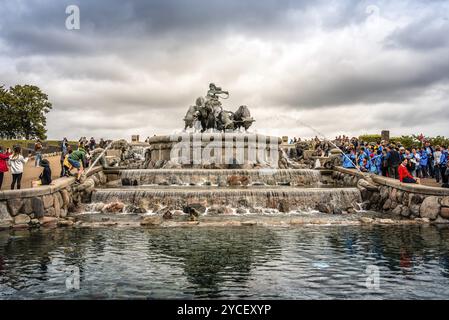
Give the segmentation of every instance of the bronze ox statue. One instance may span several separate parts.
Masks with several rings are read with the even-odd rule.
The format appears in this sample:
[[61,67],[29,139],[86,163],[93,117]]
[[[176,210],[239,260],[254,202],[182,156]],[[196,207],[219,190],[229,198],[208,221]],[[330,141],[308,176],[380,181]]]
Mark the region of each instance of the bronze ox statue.
[[[224,132],[229,131],[239,130],[243,127],[246,132],[249,129],[255,120],[252,118],[248,106],[241,105],[235,113],[223,109],[219,98],[226,99],[230,94],[213,84],[210,84],[206,99],[202,97],[197,98],[195,106],[189,108],[184,118],[185,126],[184,130],[190,128],[194,128],[196,122],[201,123],[201,133],[211,129]],[[225,97],[221,96],[225,93]]]

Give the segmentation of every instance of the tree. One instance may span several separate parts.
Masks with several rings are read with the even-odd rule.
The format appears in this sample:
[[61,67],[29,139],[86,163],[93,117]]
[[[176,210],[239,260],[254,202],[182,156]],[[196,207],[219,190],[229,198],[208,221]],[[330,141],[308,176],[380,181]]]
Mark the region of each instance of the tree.
[[2,126],[0,129],[0,136],[11,139],[12,138],[25,137],[27,140],[35,138],[46,139],[46,114],[52,109],[52,105],[48,100],[48,96],[41,91],[39,87],[30,85],[17,85],[7,90],[0,86],[0,122]]
[[12,139],[17,136],[17,130],[16,119],[14,111],[12,105],[12,99],[9,91],[4,88],[4,86],[0,86],[0,138]]
[[445,136],[438,136],[436,137],[428,139],[430,140],[430,141],[433,146],[445,146],[445,147],[449,146],[449,139],[444,137]]

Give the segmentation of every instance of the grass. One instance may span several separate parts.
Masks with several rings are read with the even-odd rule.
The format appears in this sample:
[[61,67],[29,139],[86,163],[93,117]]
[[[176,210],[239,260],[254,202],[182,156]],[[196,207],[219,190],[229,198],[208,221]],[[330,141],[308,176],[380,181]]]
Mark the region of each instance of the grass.
[[[35,141],[36,140],[4,140],[0,139],[0,146],[1,146],[5,149],[7,148],[11,148],[16,145],[20,145],[22,148],[27,147],[30,143],[34,145]],[[60,142],[61,141],[53,140],[45,140],[44,142],[43,140],[43,145],[54,146],[59,146]],[[78,142],[69,141],[70,145],[74,144],[75,146]]]

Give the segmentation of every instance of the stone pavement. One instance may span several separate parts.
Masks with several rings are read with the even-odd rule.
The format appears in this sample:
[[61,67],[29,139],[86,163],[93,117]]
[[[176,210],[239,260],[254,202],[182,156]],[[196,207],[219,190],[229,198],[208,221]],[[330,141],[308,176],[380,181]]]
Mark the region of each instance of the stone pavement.
[[[26,164],[24,169],[24,173],[22,178],[21,187],[22,189],[26,188],[30,188],[32,180],[37,180],[39,176],[43,169],[42,167],[34,167],[34,158],[30,158],[30,160]],[[54,156],[50,157],[43,157],[50,161],[50,167],[52,171],[52,179],[59,178],[61,168],[60,165],[60,156]],[[1,190],[10,190],[10,185],[12,181],[12,176],[10,170],[4,174],[4,179],[3,184]]]

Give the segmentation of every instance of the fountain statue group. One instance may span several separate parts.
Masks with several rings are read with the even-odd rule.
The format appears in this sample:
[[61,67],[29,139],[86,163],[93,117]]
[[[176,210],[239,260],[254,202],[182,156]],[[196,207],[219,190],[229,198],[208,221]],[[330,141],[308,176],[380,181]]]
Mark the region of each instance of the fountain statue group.
[[246,131],[250,128],[254,121],[247,106],[241,105],[236,112],[227,111],[223,109],[220,99],[229,99],[229,91],[223,91],[222,88],[216,86],[215,84],[211,83],[208,91],[206,97],[199,97],[196,101],[196,105],[190,107],[184,119],[185,125],[184,132],[188,128],[196,128],[195,123],[201,123],[201,132],[204,132],[208,130],[217,130],[221,132],[231,131],[244,129]]

